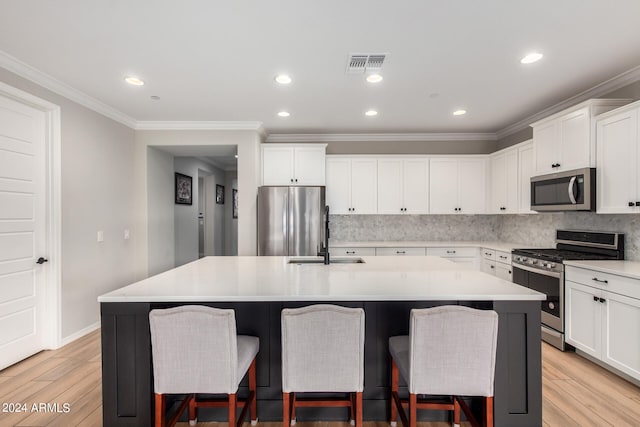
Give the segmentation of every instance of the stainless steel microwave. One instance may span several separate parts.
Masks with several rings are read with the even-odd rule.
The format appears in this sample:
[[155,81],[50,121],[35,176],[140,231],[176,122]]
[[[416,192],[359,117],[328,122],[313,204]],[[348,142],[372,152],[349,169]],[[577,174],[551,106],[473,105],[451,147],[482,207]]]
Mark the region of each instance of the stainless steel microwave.
[[595,188],[596,184],[595,177],[596,168],[585,168],[532,177],[531,180],[531,209],[535,211],[595,211]]

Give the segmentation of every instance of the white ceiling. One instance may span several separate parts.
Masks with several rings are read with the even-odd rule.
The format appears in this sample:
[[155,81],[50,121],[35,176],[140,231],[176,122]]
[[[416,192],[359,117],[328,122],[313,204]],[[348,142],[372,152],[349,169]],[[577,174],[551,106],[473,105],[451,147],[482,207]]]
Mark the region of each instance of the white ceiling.
[[[2,0],[0,19],[0,50],[139,121],[260,121],[269,133],[495,132],[626,71],[640,65],[640,0],[456,0],[370,0],[278,1],[242,0],[95,0]],[[362,75],[345,74],[349,53],[381,53],[389,53],[383,68],[384,81],[376,86],[366,83]],[[518,59],[534,50],[544,52],[543,61],[527,66],[520,64]],[[289,72],[294,82],[287,87],[278,86],[272,79],[279,72]],[[133,87],[122,82],[125,75],[136,75],[147,82],[144,87]],[[466,116],[454,117],[451,113],[460,107],[469,110]],[[365,117],[363,113],[372,107],[379,111],[378,117]],[[286,120],[275,116],[282,108],[292,112]]]

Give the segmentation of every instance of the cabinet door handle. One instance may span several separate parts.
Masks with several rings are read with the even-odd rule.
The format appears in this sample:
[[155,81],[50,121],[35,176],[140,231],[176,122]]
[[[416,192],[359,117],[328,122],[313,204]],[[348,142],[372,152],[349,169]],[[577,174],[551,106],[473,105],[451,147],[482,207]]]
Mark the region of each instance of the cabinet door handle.
[[628,205],[629,207],[633,207],[635,206],[634,202],[630,201],[629,203],[628,201]]
[[635,206],[640,206],[640,201],[636,201],[635,204]]
[[607,300],[603,298],[599,298],[599,302],[601,303],[605,303],[606,301]]
[[490,265],[490,268],[493,269],[496,267],[494,265]]
[[608,280],[602,280],[595,277],[593,278],[592,279],[592,280],[598,282],[608,284]]
[[296,184],[298,181],[297,177],[295,180]]
[[599,300],[599,298],[597,296],[593,296],[593,300],[596,302],[600,301]]

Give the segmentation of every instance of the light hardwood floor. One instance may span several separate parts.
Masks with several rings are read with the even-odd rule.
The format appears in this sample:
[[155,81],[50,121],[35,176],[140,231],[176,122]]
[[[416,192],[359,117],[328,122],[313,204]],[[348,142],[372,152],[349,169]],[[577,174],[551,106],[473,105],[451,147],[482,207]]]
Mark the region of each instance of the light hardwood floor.
[[[96,331],[56,351],[44,351],[0,372],[0,403],[3,410],[5,404],[18,403],[27,405],[27,412],[0,412],[0,427],[19,426],[27,427],[50,426],[70,427],[75,426],[101,426],[101,387],[100,332]],[[543,343],[542,351],[543,371],[543,422],[545,427],[594,426],[640,426],[640,388],[626,381],[573,353],[563,353]],[[64,402],[70,404],[69,413],[46,412],[30,412],[34,403],[58,403],[62,411]],[[348,427],[348,423],[330,422],[300,423],[298,427]],[[446,427],[451,424],[440,422],[436,423],[419,423],[419,427]],[[386,422],[367,422],[364,427],[388,427]],[[280,422],[259,422],[261,427],[282,427]],[[203,427],[224,427],[227,423],[198,423]],[[178,423],[182,427],[189,423]]]

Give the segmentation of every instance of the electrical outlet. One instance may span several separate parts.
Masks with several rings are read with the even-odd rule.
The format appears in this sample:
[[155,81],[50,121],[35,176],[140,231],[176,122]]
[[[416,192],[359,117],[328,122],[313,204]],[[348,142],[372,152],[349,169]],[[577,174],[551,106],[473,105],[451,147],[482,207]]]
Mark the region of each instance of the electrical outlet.
[[125,240],[129,240],[130,236],[130,231],[129,229],[125,229],[124,232],[124,238]]
[[104,232],[102,230],[98,230],[100,231],[97,231],[97,242],[104,242]]

